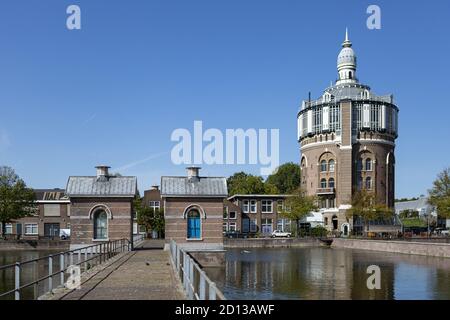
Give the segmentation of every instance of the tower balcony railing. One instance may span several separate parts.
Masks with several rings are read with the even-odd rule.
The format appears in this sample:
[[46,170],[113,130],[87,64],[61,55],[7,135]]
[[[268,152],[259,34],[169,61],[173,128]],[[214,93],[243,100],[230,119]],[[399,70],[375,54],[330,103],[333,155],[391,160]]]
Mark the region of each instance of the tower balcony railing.
[[[321,105],[332,103],[336,103],[342,100],[348,99],[353,100],[369,100],[374,102],[389,103],[393,103],[393,99],[392,95],[376,96],[378,95],[371,94],[370,97],[363,97],[360,95],[343,95],[336,98],[333,98],[329,101],[325,101],[321,98],[314,100],[310,100],[312,101],[305,100],[305,109]],[[301,112],[302,108],[300,105],[300,110]]]
[[333,187],[331,188],[317,188],[317,192],[316,190],[317,195],[331,195],[335,194],[335,188]]

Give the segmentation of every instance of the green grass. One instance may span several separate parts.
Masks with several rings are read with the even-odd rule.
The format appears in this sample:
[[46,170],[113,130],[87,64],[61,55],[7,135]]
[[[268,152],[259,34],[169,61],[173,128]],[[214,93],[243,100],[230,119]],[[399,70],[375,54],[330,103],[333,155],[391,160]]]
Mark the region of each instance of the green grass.
[[427,227],[427,222],[419,218],[405,218],[400,220],[402,221],[404,227]]

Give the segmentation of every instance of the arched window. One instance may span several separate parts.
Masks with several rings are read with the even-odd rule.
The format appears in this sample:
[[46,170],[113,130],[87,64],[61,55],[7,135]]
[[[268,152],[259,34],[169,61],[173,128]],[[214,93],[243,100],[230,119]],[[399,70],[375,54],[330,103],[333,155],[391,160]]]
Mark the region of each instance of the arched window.
[[322,160],[320,164],[320,171],[322,172],[326,172],[327,170],[327,162],[326,160]]
[[352,72],[350,70],[349,75],[349,79],[352,79]]
[[107,240],[108,238],[108,218],[107,213],[103,210],[99,210],[95,212],[93,216],[94,220],[94,239],[99,240]]
[[370,158],[367,158],[365,161],[365,170],[368,171],[372,171],[372,162]]
[[366,183],[365,188],[369,190],[372,189],[372,181],[371,177],[367,177],[366,179]]
[[187,238],[190,239],[200,239],[201,237],[201,222],[200,215],[199,211],[195,209],[192,209],[188,212],[187,217]]
[[333,188],[335,187],[335,183],[334,178],[330,178],[328,181],[328,188]]
[[320,182],[321,188],[326,188],[327,186],[327,182],[325,178],[323,178],[323,180],[322,178]]
[[335,170],[335,161],[332,159],[330,159],[328,164],[329,170],[330,172],[334,172]]

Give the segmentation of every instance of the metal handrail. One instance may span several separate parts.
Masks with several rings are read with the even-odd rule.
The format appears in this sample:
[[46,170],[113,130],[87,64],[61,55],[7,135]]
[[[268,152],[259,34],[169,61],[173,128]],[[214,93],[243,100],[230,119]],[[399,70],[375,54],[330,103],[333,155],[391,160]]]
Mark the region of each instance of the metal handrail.
[[215,283],[209,279],[207,275],[188,253],[183,249],[178,246],[174,240],[171,240],[170,246],[171,258],[176,270],[177,274],[181,281],[184,289],[187,295],[190,300],[227,300],[223,294],[217,287]]
[[[97,265],[102,264],[119,253],[131,251],[132,247],[132,243],[128,238],[99,243],[84,247],[42,257],[12,264],[0,266],[0,271],[14,268],[14,289],[0,293],[0,298],[14,294],[14,300],[21,300],[21,292],[25,289],[32,286],[39,286],[39,284],[48,280],[48,291],[43,293],[52,292],[54,288],[58,287],[54,285],[54,278],[59,277],[59,288],[65,286],[65,276],[70,266],[79,266],[81,274],[89,270],[97,263]],[[47,266],[48,274],[25,284],[21,284],[21,274],[22,268],[26,265],[33,263],[37,264],[41,261],[49,260]],[[59,256],[59,270],[53,272],[54,260]],[[134,243],[135,240],[142,241],[143,237],[132,238]],[[69,255],[69,259],[66,260],[66,255]],[[77,262],[73,260],[75,255]],[[91,261],[94,261],[91,266]]]

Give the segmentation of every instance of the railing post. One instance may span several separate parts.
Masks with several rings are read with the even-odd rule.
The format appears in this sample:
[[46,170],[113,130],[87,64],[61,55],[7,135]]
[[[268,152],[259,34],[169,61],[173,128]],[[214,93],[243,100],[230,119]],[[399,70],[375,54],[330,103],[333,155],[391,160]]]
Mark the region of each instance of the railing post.
[[215,283],[211,282],[209,285],[209,300],[216,300],[216,287]]
[[60,256],[60,283],[63,287],[64,283],[64,279],[65,265],[64,253],[61,253]]
[[20,280],[21,266],[19,262],[16,262],[15,267],[15,300],[20,300]]
[[80,269],[81,267],[81,253],[82,249],[79,249],[78,254],[78,259],[77,264],[78,262]]
[[200,300],[206,300],[206,284],[205,275],[204,271],[200,271],[200,282],[199,286],[200,286],[199,290],[199,294]]
[[195,288],[194,279],[194,264],[193,259],[189,257],[189,284],[190,282],[189,289],[189,298],[190,300],[194,300],[194,292]]
[[48,283],[48,292],[52,292],[53,288],[53,256],[51,255],[49,255],[48,260],[48,276],[49,274]]
[[188,267],[189,261],[185,252],[183,252],[183,276],[184,280],[183,282],[185,289],[186,293],[188,290],[188,271],[189,265]]
[[176,262],[177,272],[179,276],[180,270],[180,250],[178,246],[176,246]]
[[87,252],[88,254],[88,248],[85,248],[84,251],[84,270],[86,273],[87,269],[87,258],[88,260],[87,256],[88,258]]
[[73,253],[71,250],[70,255],[70,261],[69,259],[70,265],[73,265]]

